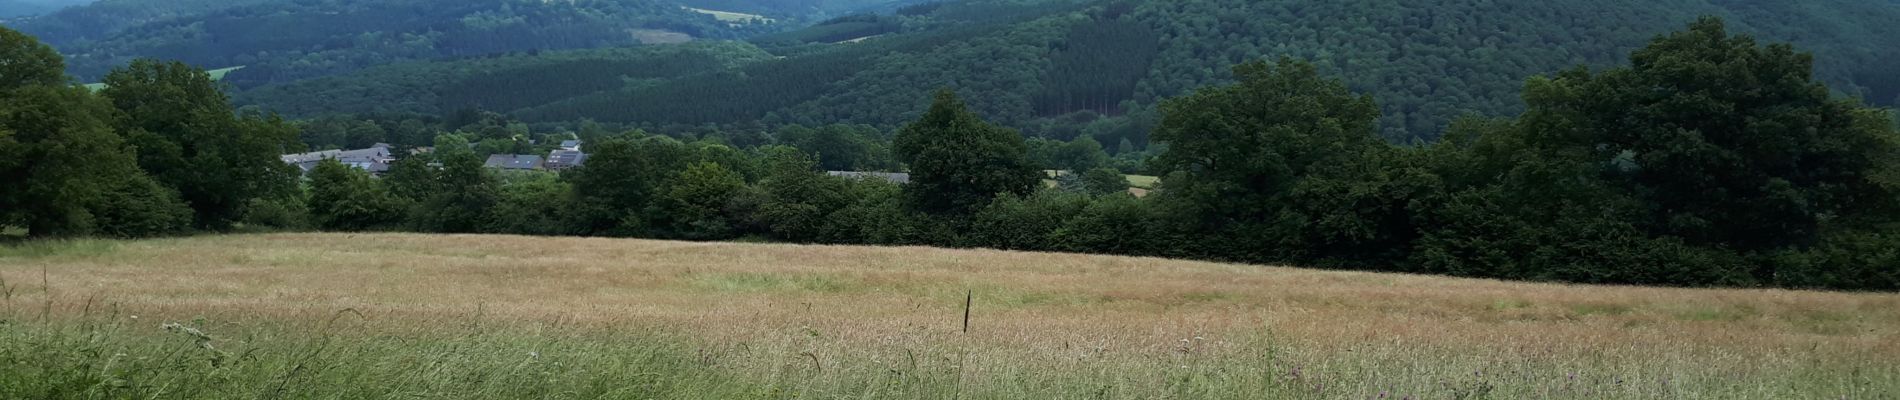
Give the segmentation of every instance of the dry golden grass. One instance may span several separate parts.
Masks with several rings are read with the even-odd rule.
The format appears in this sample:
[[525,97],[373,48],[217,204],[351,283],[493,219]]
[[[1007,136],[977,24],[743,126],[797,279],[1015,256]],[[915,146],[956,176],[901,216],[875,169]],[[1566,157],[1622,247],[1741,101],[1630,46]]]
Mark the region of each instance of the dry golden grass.
[[[153,320],[295,321],[329,317],[346,308],[362,312],[369,330],[427,336],[436,328],[478,323],[503,329],[601,331],[658,329],[691,337],[705,348],[702,356],[737,375],[818,396],[893,396],[878,377],[913,369],[955,376],[952,387],[1000,397],[1055,393],[1065,397],[1375,397],[1381,393],[1439,398],[1720,398],[1753,397],[1895,398],[1900,387],[1900,295],[1758,290],[1580,286],[1250,266],[1138,258],[963,250],[672,242],[605,239],[387,234],[272,234],[124,242],[90,252],[0,258],[0,277],[17,289],[6,307],[25,313],[47,304],[54,315],[72,315],[107,304]],[[970,333],[960,334],[965,293],[976,296]],[[51,288],[50,304],[39,289],[42,270]]]

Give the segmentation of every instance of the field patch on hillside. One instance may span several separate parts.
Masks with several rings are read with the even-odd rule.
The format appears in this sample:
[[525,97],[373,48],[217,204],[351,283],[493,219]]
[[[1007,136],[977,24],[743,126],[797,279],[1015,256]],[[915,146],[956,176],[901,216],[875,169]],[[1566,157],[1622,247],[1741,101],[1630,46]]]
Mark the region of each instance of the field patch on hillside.
[[629,31],[633,38],[643,44],[671,44],[691,42],[694,38],[691,35],[683,33],[671,31],[655,29],[634,29]]
[[386,397],[386,390],[439,398],[605,397],[670,398],[947,398],[1325,398],[1715,398],[1879,398],[1900,388],[1900,295],[1728,289],[1717,290],[1561,285],[1115,257],[993,251],[415,234],[270,234],[135,241],[85,241],[12,244],[0,256],[0,377],[25,377],[26,386],[0,386],[0,398],[42,398],[61,389],[110,397],[252,397],[272,393],[294,397]]
[[774,19],[759,15],[734,12],[723,11],[686,7],[689,10],[700,13],[710,15],[721,21],[731,23],[747,23],[754,22],[769,23],[774,22]]

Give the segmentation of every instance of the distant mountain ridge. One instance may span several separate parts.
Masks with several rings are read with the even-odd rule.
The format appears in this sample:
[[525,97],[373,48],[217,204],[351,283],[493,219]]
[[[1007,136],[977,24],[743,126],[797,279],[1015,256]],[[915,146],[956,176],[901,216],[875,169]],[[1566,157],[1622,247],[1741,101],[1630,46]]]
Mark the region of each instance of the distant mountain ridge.
[[[1539,2],[1345,0],[1329,2],[1282,0],[968,0],[914,4],[884,15],[841,18],[797,31],[759,37],[754,44],[783,58],[672,79],[642,80],[618,87],[597,88],[542,105],[496,110],[535,122],[556,123],[584,118],[646,126],[718,124],[869,124],[890,128],[915,117],[937,87],[957,88],[982,115],[1034,135],[1065,140],[1085,133],[1106,144],[1126,139],[1142,146],[1159,100],[1230,79],[1228,67],[1241,61],[1285,56],[1311,60],[1329,75],[1341,77],[1356,91],[1374,96],[1383,110],[1382,134],[1395,141],[1433,140],[1453,118],[1465,115],[1511,115],[1521,110],[1520,88],[1526,78],[1582,65],[1603,66],[1622,64],[1629,51],[1704,14],[1725,17],[1735,29],[1770,42],[1790,41],[1817,55],[1817,75],[1845,95],[1880,104],[1900,102],[1900,76],[1889,66],[1900,64],[1900,23],[1900,2],[1885,0],[1819,0],[1796,2],[1721,0],[1563,0]],[[383,106],[372,104],[311,104],[312,97],[281,88],[239,98],[268,109],[350,111]],[[322,92],[341,87],[380,85],[345,77],[302,88]],[[868,39],[858,43],[833,44],[846,39]]]
[[88,3],[94,0],[0,0],[0,19],[10,18],[39,16],[59,10],[63,8]]
[[226,80],[240,88],[310,78],[402,61],[477,56],[517,52],[624,46],[694,39],[734,39],[783,28],[754,23],[730,23],[685,8],[671,0],[558,1],[524,0],[343,0],[321,1],[260,0],[211,1],[199,0],[108,0],[17,24],[21,30],[38,36],[66,54],[70,73],[82,80],[93,81],[110,69],[139,57],[179,60],[206,68],[247,67]]

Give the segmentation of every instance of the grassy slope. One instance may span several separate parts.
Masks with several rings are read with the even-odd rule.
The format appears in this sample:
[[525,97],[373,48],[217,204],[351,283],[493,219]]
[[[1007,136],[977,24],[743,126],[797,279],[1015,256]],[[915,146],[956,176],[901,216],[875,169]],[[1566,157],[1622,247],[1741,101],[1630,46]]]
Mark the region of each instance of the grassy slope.
[[[0,322],[0,398],[136,397],[239,398],[347,398],[405,396],[436,398],[1082,398],[1402,398],[1883,398],[1900,388],[1900,295],[1575,286],[1247,266],[1134,258],[917,248],[834,247],[489,236],[281,234],[117,242],[42,243],[0,248],[0,275],[6,296]],[[976,295],[970,333],[960,333],[965,293]]]

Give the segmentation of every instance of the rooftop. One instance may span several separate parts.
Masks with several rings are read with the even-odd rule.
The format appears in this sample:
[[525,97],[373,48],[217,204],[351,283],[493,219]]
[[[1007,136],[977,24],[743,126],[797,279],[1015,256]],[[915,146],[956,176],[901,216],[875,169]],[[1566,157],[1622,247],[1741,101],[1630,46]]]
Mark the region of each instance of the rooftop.
[[544,162],[543,157],[536,155],[522,155],[497,154],[489,156],[485,164],[486,167],[507,170],[529,170],[542,169]]

